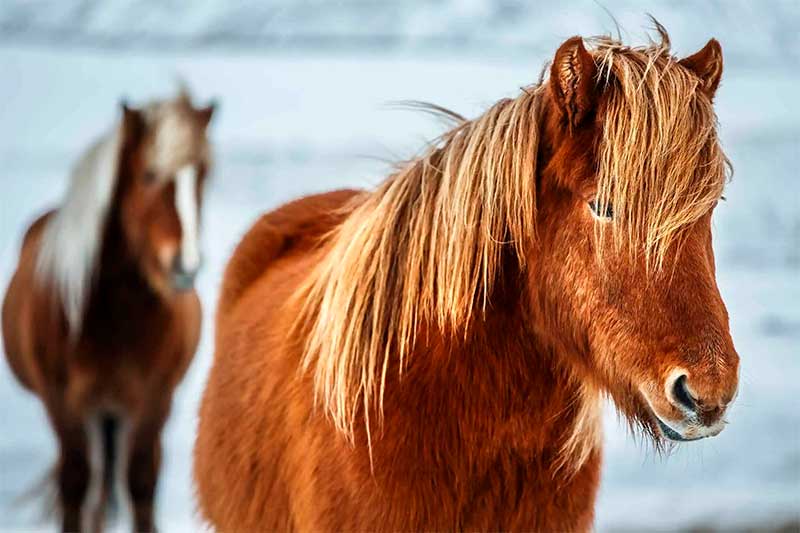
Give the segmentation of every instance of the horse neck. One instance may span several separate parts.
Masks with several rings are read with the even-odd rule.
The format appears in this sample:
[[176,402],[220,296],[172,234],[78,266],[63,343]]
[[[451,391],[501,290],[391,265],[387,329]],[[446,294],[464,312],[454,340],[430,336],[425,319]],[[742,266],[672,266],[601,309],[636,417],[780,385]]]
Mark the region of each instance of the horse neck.
[[101,252],[96,275],[96,283],[91,297],[90,312],[93,307],[91,303],[102,302],[102,305],[114,305],[116,301],[124,301],[130,305],[139,305],[151,307],[158,304],[161,300],[146,279],[141,263],[134,253],[124,231],[121,216],[119,199],[115,198],[114,202],[110,208],[101,246]]
[[[523,456],[541,458],[544,453],[556,456],[573,429],[582,400],[580,386],[572,379],[564,354],[544,336],[532,331],[524,303],[492,300],[495,304],[473,323],[466,338],[446,335],[433,331],[422,332],[418,338],[424,340],[411,356],[408,370],[397,383],[387,385],[387,390],[402,391],[395,394],[397,406],[412,417],[427,417],[427,420],[408,420],[407,431],[417,432],[426,427],[441,435],[442,426],[449,426],[465,442],[472,443],[473,449],[463,450],[465,457],[476,457],[494,453],[504,448],[515,449]],[[394,421],[386,427],[396,428]],[[404,386],[405,380],[415,386]],[[435,428],[431,427],[431,420],[435,420]]]

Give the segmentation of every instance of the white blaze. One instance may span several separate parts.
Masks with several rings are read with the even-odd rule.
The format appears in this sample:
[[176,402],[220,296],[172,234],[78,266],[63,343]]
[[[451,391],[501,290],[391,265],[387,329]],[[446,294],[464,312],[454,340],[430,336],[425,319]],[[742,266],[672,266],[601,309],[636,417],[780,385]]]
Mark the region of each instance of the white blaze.
[[182,236],[180,247],[182,267],[186,272],[193,272],[197,270],[200,262],[198,228],[197,178],[197,169],[192,165],[188,165],[181,168],[177,173],[175,179],[176,186],[175,199],[177,213],[181,224]]

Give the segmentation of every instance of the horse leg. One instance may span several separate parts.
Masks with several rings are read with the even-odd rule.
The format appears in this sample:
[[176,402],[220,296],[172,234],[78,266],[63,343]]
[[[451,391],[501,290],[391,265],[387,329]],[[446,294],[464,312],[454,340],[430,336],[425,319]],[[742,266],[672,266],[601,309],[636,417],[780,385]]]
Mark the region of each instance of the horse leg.
[[130,459],[128,465],[127,479],[134,515],[134,530],[138,532],[155,531],[154,510],[154,499],[161,459],[161,431],[169,411],[168,404],[166,408],[159,409],[157,413],[149,413],[144,420],[135,427],[131,439]]
[[57,433],[60,445],[60,458],[57,475],[59,497],[62,514],[62,531],[67,532],[82,531],[81,512],[88,489],[91,475],[86,434],[81,420],[63,422],[57,429]]

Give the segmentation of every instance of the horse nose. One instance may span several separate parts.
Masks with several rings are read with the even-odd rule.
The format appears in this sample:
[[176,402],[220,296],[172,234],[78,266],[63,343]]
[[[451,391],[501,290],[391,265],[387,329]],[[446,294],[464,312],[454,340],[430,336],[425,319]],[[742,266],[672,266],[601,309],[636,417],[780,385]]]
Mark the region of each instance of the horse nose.
[[188,290],[193,288],[198,268],[186,269],[182,256],[179,252],[174,258],[171,271],[172,283],[175,289],[180,290]]
[[695,417],[705,426],[710,426],[719,421],[723,415],[728,404],[732,399],[732,394],[728,397],[710,392],[703,394],[696,389],[692,387],[686,374],[681,374],[672,378],[672,383],[667,383],[668,399],[676,408],[688,416]]

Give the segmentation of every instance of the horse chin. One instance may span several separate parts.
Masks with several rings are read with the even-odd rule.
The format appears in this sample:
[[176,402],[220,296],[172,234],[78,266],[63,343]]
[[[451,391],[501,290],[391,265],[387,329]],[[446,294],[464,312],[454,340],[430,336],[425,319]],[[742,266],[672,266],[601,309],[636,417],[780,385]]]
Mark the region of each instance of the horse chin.
[[174,287],[170,276],[166,274],[163,270],[159,268],[152,267],[144,269],[145,278],[152,291],[161,298],[165,300],[171,299],[176,293],[181,292]]
[[145,277],[148,283],[154,292],[164,299],[168,299],[194,290],[196,277],[195,273],[190,274],[173,272],[169,269],[162,268],[160,264],[145,266],[144,271]]
[[669,447],[670,440],[665,437],[659,426],[656,418],[642,394],[630,382],[616,387],[610,387],[606,390],[621,418],[626,421],[631,434],[641,436],[645,441],[650,443],[656,451],[660,452]]

